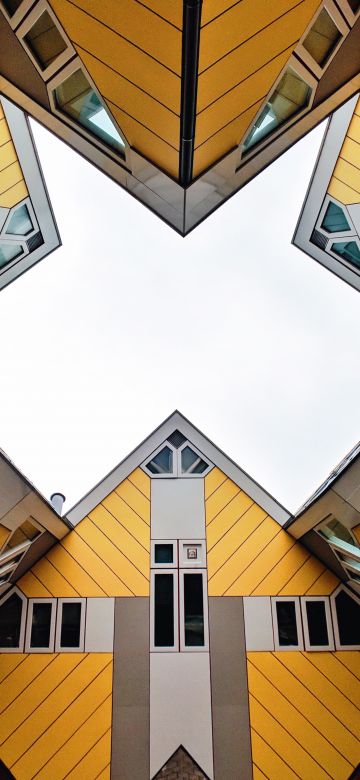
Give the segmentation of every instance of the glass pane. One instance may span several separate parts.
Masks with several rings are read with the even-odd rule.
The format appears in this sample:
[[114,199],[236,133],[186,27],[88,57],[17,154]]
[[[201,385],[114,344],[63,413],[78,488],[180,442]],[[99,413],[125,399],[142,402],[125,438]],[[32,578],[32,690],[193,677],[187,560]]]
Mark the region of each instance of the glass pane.
[[204,646],[204,619],[203,596],[203,582],[202,574],[197,573],[184,574],[184,598],[185,646]]
[[60,54],[66,50],[67,46],[54,22],[46,10],[37,20],[34,25],[24,37],[24,39],[39,65],[44,71]]
[[6,546],[4,551],[14,548],[23,543],[28,541],[32,541],[41,534],[41,531],[36,527],[28,520],[20,526],[15,531],[9,540]]
[[3,241],[0,241],[0,268],[5,266],[12,261],[23,254],[23,250],[21,245],[14,243],[7,243]]
[[325,604],[323,601],[306,601],[306,608],[310,645],[315,646],[327,646],[329,642],[328,639]]
[[348,231],[351,229],[349,225],[344,212],[342,208],[336,204],[331,201],[328,206],[324,217],[321,226],[325,230],[330,233],[337,232]]
[[331,248],[334,253],[345,259],[349,262],[358,267],[360,267],[360,250],[358,245],[354,240],[346,242],[339,242],[332,244]]
[[344,525],[335,518],[329,521],[320,529],[320,533],[326,537],[326,538],[330,538],[334,536],[343,541],[347,542],[348,544],[355,545],[355,541],[350,532]]
[[308,105],[311,94],[311,88],[297,73],[288,67],[258,118],[251,129],[244,143],[244,150],[246,151],[258,143],[264,138]]
[[2,0],[4,6],[10,16],[12,16],[20,6],[22,1],[23,0]]
[[155,581],[154,608],[154,645],[157,647],[174,647],[174,586],[172,574],[155,574]]
[[154,474],[169,473],[173,473],[173,452],[169,447],[165,446],[147,465],[149,471]]
[[52,603],[42,603],[38,602],[33,604],[32,624],[30,646],[38,648],[46,648],[49,646],[51,621]]
[[155,544],[155,563],[160,564],[166,564],[173,563],[173,544]]
[[18,648],[20,639],[21,620],[23,604],[22,599],[15,593],[8,598],[0,607],[0,648]]
[[323,8],[305,39],[303,43],[304,47],[318,64],[323,67],[335,48],[342,36],[330,15],[325,8]]
[[348,0],[350,7],[354,14],[356,14],[360,7],[360,0]]
[[54,90],[54,96],[58,107],[65,113],[97,137],[116,150],[122,152],[125,147],[124,143],[98,96],[89,83],[82,70],[76,71],[59,86]]
[[203,459],[188,446],[186,446],[181,453],[181,467],[182,473],[202,473],[207,469],[208,465]]
[[82,607],[81,603],[75,603],[63,603],[62,608],[61,636],[60,643],[61,647],[71,648],[75,648],[79,647],[80,641],[80,634],[81,612]]
[[276,601],[276,608],[278,627],[279,646],[287,646],[298,645],[298,637],[296,619],[296,615],[295,602],[291,601]]
[[335,599],[337,619],[340,641],[340,645],[360,645],[360,605],[344,591],[340,591]]
[[23,204],[15,210],[11,216],[6,231],[7,234],[19,235],[24,236],[28,235],[33,229],[33,225],[26,204]]
[[168,437],[168,441],[177,449],[186,441],[186,439],[180,431],[176,430]]

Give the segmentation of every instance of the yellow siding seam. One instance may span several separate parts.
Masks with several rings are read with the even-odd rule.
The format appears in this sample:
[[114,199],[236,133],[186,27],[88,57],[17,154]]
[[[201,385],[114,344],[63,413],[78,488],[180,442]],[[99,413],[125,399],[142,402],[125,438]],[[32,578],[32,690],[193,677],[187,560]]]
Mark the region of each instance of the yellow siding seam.
[[[262,674],[269,683],[292,704],[309,722],[337,751],[341,756],[353,766],[357,760],[359,745],[340,720],[316,697],[314,693],[305,686],[302,680],[295,676],[281,661],[280,656],[285,653],[261,652],[247,653],[247,657]],[[273,662],[273,667],[270,672],[264,668],[264,658],[266,663],[271,658]],[[288,677],[292,686],[295,684],[295,690],[291,693]],[[347,746],[347,756],[340,748]],[[301,700],[298,707],[299,689],[301,694]],[[283,675],[279,676],[280,668]],[[305,706],[304,703],[304,693],[305,695]]]
[[94,512],[95,512],[101,507],[113,518],[115,522],[119,524],[120,527],[138,543],[145,552],[149,555],[149,551],[142,543],[136,535],[123,524],[121,520],[117,517],[106,507],[104,503],[100,503],[93,511],[89,513],[88,517],[93,520],[92,516]]
[[[208,551],[208,569],[211,573],[211,577],[218,572],[221,568],[225,566],[230,559],[261,525],[266,518],[256,518],[251,524],[246,524],[246,520],[250,520],[250,518],[246,518],[243,524],[244,515],[239,517],[231,527]],[[228,556],[224,558],[219,557],[219,553],[228,545],[228,551],[223,553]],[[235,542],[234,535],[238,537]],[[256,505],[252,504],[251,509]],[[218,562],[214,564],[214,559]]]
[[[60,593],[62,597],[71,597],[80,595],[76,589],[70,584],[66,578],[50,561],[46,555],[36,563],[34,568],[36,572],[36,575],[42,584],[50,590],[50,588],[53,595]],[[65,585],[60,581],[64,580]]]
[[25,665],[21,667],[17,667],[7,680],[1,684],[1,707],[2,713],[31,683],[35,672],[36,677],[43,672],[52,660],[51,654],[42,654],[28,654]]
[[[249,519],[245,516],[253,507],[257,508],[257,505],[242,491],[239,492],[218,514],[211,523],[209,523],[206,529],[208,544],[208,552],[214,549],[226,536],[240,520],[244,520],[244,524]],[[239,514],[234,514],[234,516],[230,518],[231,525],[227,526],[225,525],[227,513],[226,510],[229,510],[231,506],[236,500],[242,498],[250,502],[248,506]],[[224,521],[224,533],[219,536],[215,535],[216,541],[211,542],[214,533],[214,529],[223,523]]]
[[[248,564],[242,571],[230,587],[231,589],[243,578],[246,573],[250,574],[250,569],[255,569],[255,571],[261,568],[261,560],[265,554],[266,555],[268,548],[280,538],[281,533],[282,529],[279,530],[270,541],[265,548],[261,549],[255,557]],[[250,594],[246,594],[244,590],[244,595],[250,595],[256,590],[260,583],[257,581],[256,585],[252,585]],[[286,551],[282,557],[286,555],[288,551]],[[265,519],[269,518],[268,515]],[[277,559],[281,560],[282,558]]]
[[[68,775],[66,775],[66,780],[79,780],[79,771],[81,771],[81,780],[88,777],[86,770],[86,765],[89,770],[89,780],[90,780],[90,770],[91,772],[91,780],[92,780],[94,771],[96,771],[96,764],[94,760],[94,755],[103,741],[106,745],[105,750],[106,756],[105,760],[107,763],[107,759],[111,754],[111,728],[110,726],[91,748],[72,769]],[[100,769],[100,774],[109,766],[109,762]],[[95,776],[99,778],[99,775]]]
[[239,565],[246,565],[251,554],[251,561],[257,554],[257,549],[264,549],[274,537],[273,526],[266,523],[266,517],[230,557],[222,568],[213,577],[209,577],[209,588],[210,595],[224,595],[234,584],[239,578]]
[[[354,702],[344,691],[344,686],[340,687],[336,685],[332,676],[326,675],[321,667],[321,663],[316,664],[313,659],[313,656],[318,654],[304,651],[303,650],[302,654],[308,662],[312,664],[313,668],[323,677],[326,682],[330,684],[330,687],[334,686],[340,693],[343,697],[349,701],[352,706],[354,706]],[[352,694],[356,696],[356,688],[354,685],[355,691],[352,689]],[[356,706],[360,706],[360,699],[358,704],[356,701]]]
[[[145,516],[138,511],[137,510],[131,501],[129,497],[127,498],[124,497],[124,491],[126,496],[127,494],[126,487],[129,480],[125,480],[117,486],[114,491],[135,514],[148,525],[150,525],[150,502],[130,481],[130,484],[134,491],[137,491],[133,494],[133,498],[135,497],[137,492],[139,494],[139,498],[145,499],[146,503],[145,505],[146,509]],[[145,519],[149,516],[149,520]]]
[[264,774],[254,762],[253,763],[253,772],[254,780],[269,780],[268,776]]
[[[337,660],[345,666],[356,678],[360,680],[360,658],[359,651],[337,651],[336,656]],[[356,658],[356,663],[354,664],[350,663]],[[359,672],[359,674],[356,673]]]
[[[101,520],[97,521],[94,515],[99,508],[101,507],[107,515],[108,510],[101,504],[89,514],[89,518],[104,535],[122,554],[129,562],[132,565],[136,568],[138,572],[148,580],[149,580],[148,572],[150,571],[150,557],[147,551],[140,544],[136,538],[131,535],[112,514],[111,517],[115,524],[118,524],[125,534],[125,539],[123,546],[120,546],[120,542],[115,540],[117,539],[109,535],[110,529],[105,530]],[[130,557],[125,551],[127,548],[129,543],[126,536],[131,536],[130,542],[134,539],[134,545],[138,544],[142,549],[138,552],[134,552],[134,557]],[[145,563],[142,569],[136,562],[135,564],[135,555],[141,555],[143,549],[145,558],[146,555],[146,574],[144,573]]]
[[[85,541],[90,548],[106,567],[117,579],[129,593],[135,596],[135,594],[124,581],[123,579],[119,577],[118,573],[114,571],[114,570],[104,558],[102,558],[96,549],[96,542],[95,545],[95,549],[90,543],[87,538],[84,538],[80,533],[80,525],[79,527],[79,531],[76,531],[82,540]],[[115,550],[118,549],[114,547]]]
[[[98,711],[104,709],[104,706],[108,701],[111,705],[112,696],[112,692],[103,699],[80,725],[72,732],[70,737],[62,744],[33,777],[42,780],[48,780],[49,777],[57,777],[56,769],[59,769],[62,773],[68,769],[67,761],[69,760],[69,754],[71,746],[69,743],[75,742],[76,735],[85,727],[85,734],[82,743],[86,742],[87,732],[89,728],[89,723]],[[101,734],[98,740],[87,749],[91,750],[98,741],[103,737],[105,733],[109,731],[109,727],[105,720],[105,729]],[[75,767],[81,762],[86,755],[86,751],[77,763],[69,768],[69,773],[74,771]],[[88,746],[82,744],[81,749],[86,750]],[[56,766],[56,756],[58,758],[60,765]],[[49,772],[49,764],[52,765],[50,769],[51,775]],[[59,755],[65,750],[65,755]],[[110,710],[110,722],[111,720],[111,708]],[[102,728],[104,728],[103,722]]]
[[[119,572],[122,576],[122,581],[126,580],[125,583],[131,590],[135,587],[134,594],[139,595],[136,591],[137,589],[137,583],[141,582],[142,586],[144,584],[143,579],[148,585],[149,581],[149,577],[146,577],[125,554],[122,550],[119,549],[109,536],[105,533],[103,529],[97,525],[91,518],[89,521],[92,525],[101,536],[97,537],[108,546],[108,551],[114,554],[118,560],[119,566]],[[135,576],[135,583],[132,581],[132,587],[128,584],[129,576],[132,580]],[[127,567],[126,575],[120,568],[121,564],[125,567]],[[107,564],[109,566],[108,561]]]
[[[235,483],[228,479],[217,488],[210,497],[206,500],[206,525],[208,526],[216,519],[217,515],[221,512],[228,506],[241,490]],[[219,497],[223,491],[226,486],[232,490],[234,489],[236,491],[230,495],[229,500],[225,501],[225,503],[221,505],[217,512],[208,520],[208,517],[210,500],[215,498],[218,493]]]
[[352,672],[345,667],[337,657],[335,653],[313,653],[306,655],[313,665],[342,693],[360,709],[360,686],[359,681]]
[[[12,674],[15,669],[26,660],[28,654],[10,654],[0,653],[0,660],[2,665],[6,672],[2,677],[1,666],[0,664],[0,688],[2,683],[8,676]],[[9,671],[7,671],[7,667],[9,667]]]
[[[320,574],[323,574],[325,568],[318,559],[317,559],[309,553],[305,560],[300,564],[298,568],[283,585],[278,595],[302,595],[305,589],[301,583],[296,582],[306,571],[308,565],[310,562],[311,570],[311,576],[313,576],[312,567],[317,568],[316,564],[322,567]],[[314,584],[315,579],[312,579],[310,587]],[[292,585],[293,580],[295,580],[296,585]]]
[[314,724],[310,722],[298,708],[293,701],[290,701],[248,658],[249,689],[252,694],[271,715],[278,722],[287,730],[287,724],[291,725],[291,733],[293,737],[299,744],[309,746],[306,750],[326,772],[328,766],[338,770],[335,776],[337,778],[349,775],[352,766],[329,741],[325,736],[321,734]]
[[[28,688],[32,685],[35,680],[40,677],[47,668],[52,664],[56,657],[56,655],[50,655],[45,659],[49,661],[34,673],[32,667],[30,670],[30,678],[24,687],[19,689],[15,694],[14,698],[3,706],[3,695],[4,697],[3,689],[4,679],[0,684],[1,700],[0,711],[0,721],[2,716],[10,706],[12,706],[20,696],[24,694]],[[20,665],[18,665],[11,673],[11,681],[8,681],[12,689],[14,685],[14,676]],[[28,654],[25,658],[31,661],[33,657],[32,654]],[[24,667],[21,671],[22,676],[24,673]],[[38,654],[36,658],[40,658],[40,654]]]
[[69,574],[73,572],[72,580],[76,582],[80,596],[95,597],[100,597],[108,595],[105,592],[96,582],[78,561],[67,551],[60,541],[48,554],[48,558],[52,561],[58,559],[56,568],[61,572],[65,569]]
[[[211,470],[206,476],[204,480],[205,494],[205,503],[215,491],[225,482],[227,478],[225,474],[219,469],[215,465]],[[216,483],[216,487],[213,488],[212,485],[214,479],[220,479],[220,482]],[[206,491],[210,490],[210,492]]]
[[[292,780],[294,777],[294,780],[302,780],[291,768],[281,755],[276,751],[273,748],[255,728],[251,724],[251,732],[255,734],[266,746],[281,764],[285,769],[286,775],[283,768],[281,770],[281,780]],[[280,777],[280,775],[273,775],[272,780],[278,780]],[[256,741],[251,738],[252,746]],[[254,749],[253,752],[254,755]]]
[[132,484],[150,501],[151,497],[151,479],[139,466],[127,477]]
[[[134,595],[109,567],[82,535],[78,532],[84,521],[81,522],[77,528],[61,541],[66,550],[74,550],[75,545],[75,555],[86,562],[87,560],[87,566],[90,567],[94,581],[98,583],[108,596],[121,595],[125,594],[130,596]],[[121,593],[118,592],[121,587]]]
[[[291,566],[291,578],[297,571],[304,560],[303,556],[309,557],[309,553],[303,547],[300,543],[295,542],[286,553],[266,575],[253,591],[253,595],[278,595],[284,584],[284,579],[289,575],[286,571],[287,566]],[[299,558],[302,559],[300,564]]]
[[108,763],[104,769],[96,776],[95,780],[110,780],[110,763]]
[[[261,736],[272,748],[280,756],[280,752],[274,747],[274,743],[281,746],[281,759],[300,777],[304,777],[303,772],[306,771],[305,777],[311,777],[311,780],[329,780],[330,775],[324,770],[312,755],[308,751],[283,724],[282,725],[251,692],[249,696],[250,708],[250,723],[254,721],[258,724],[257,733],[259,733],[259,722],[262,727]],[[271,737],[271,743],[267,740]],[[291,759],[292,765],[288,764]],[[291,723],[286,725],[290,727]]]

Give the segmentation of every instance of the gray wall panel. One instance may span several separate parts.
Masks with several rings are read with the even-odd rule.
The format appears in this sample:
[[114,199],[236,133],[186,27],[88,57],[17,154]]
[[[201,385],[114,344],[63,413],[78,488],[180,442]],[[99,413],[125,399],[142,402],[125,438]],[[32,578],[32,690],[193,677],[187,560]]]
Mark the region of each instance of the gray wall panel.
[[149,740],[150,731],[149,716],[150,697],[149,682],[149,599],[141,597],[121,598],[115,598],[114,670],[113,679],[113,711],[112,736],[111,780],[149,780],[150,773],[149,762],[150,751]]
[[252,769],[249,712],[243,607],[243,599],[239,597],[209,597],[210,661],[211,671],[214,757],[214,776],[216,780],[252,780]]
[[203,539],[205,535],[205,513],[204,482],[202,478],[180,478],[176,479],[153,479],[151,486],[151,539],[169,539],[176,538]]

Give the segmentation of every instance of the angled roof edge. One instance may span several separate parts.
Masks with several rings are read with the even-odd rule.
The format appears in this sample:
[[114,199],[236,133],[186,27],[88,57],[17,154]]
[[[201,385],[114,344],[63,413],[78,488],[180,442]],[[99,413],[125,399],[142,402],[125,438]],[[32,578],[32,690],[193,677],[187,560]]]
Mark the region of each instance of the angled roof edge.
[[357,459],[360,455],[360,440],[342,459],[335,467],[317,489],[297,511],[289,522],[294,522],[299,518],[319,499],[329,490],[334,488],[336,482]]
[[292,244],[333,273],[355,288],[360,289],[359,275],[356,269],[352,269],[311,242],[311,236],[315,227],[324,199],[350,123],[359,97],[359,91],[339,108],[329,118],[302,206],[292,239]]
[[221,470],[281,525],[287,523],[291,515],[283,506],[244,471],[187,419],[178,411],[176,410],[166,419],[136,448],[76,504],[66,513],[67,520],[74,526],[78,523],[110,493],[135,469],[159,447],[177,428],[200,450],[202,454]]

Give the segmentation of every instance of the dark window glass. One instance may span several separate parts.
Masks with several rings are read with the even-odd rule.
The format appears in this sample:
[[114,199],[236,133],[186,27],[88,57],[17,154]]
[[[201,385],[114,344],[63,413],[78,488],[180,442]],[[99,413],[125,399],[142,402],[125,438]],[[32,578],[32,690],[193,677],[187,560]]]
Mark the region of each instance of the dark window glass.
[[155,574],[154,622],[155,620],[154,633],[154,643],[156,647],[174,647],[174,591],[173,574]]
[[295,602],[291,601],[276,601],[276,609],[278,626],[279,646],[287,646],[298,645],[298,638],[296,618]]
[[39,65],[44,71],[58,56],[66,50],[66,44],[61,35],[58,29],[47,11],[41,14],[33,26],[25,36],[25,40]]
[[330,201],[327,208],[325,215],[322,222],[321,227],[330,233],[346,231],[350,231],[350,225],[349,225],[344,212],[342,208],[336,204]]
[[81,612],[82,607],[81,603],[63,603],[62,609],[61,637],[60,642],[61,647],[72,647],[76,648],[79,647],[80,641],[80,634]]
[[186,446],[181,453],[181,463],[182,473],[191,473],[200,474],[207,469],[208,465],[203,459],[188,446]]
[[172,473],[173,469],[173,452],[169,447],[165,446],[147,465],[149,471],[154,474],[168,473]]
[[176,430],[168,437],[168,441],[177,449],[186,441],[186,439],[180,431]]
[[354,14],[356,14],[360,7],[360,0],[348,0],[350,6]]
[[23,603],[22,599],[14,592],[0,607],[0,648],[15,648],[19,647],[21,622]]
[[305,39],[303,43],[304,47],[318,64],[323,67],[335,49],[342,37],[332,18],[325,8],[323,8]]
[[173,563],[173,544],[155,544],[155,563],[160,564],[168,564]]
[[204,619],[203,596],[203,589],[202,574],[198,573],[184,574],[184,610],[185,632],[185,646],[204,646]]
[[351,597],[345,591],[341,590],[335,599],[338,626],[340,642],[341,645],[360,645],[360,605]]
[[3,0],[3,4],[5,7],[9,15],[12,16],[17,10],[20,7],[22,0]]
[[343,258],[357,267],[360,267],[360,250],[358,244],[353,240],[342,242],[337,242],[332,244],[331,248],[333,252]]
[[39,602],[33,604],[32,624],[30,646],[37,648],[46,648],[49,646],[50,638],[52,603],[43,603]]
[[324,602],[319,600],[320,601],[306,601],[306,608],[310,645],[315,646],[327,646],[329,643],[327,627],[325,604]]

